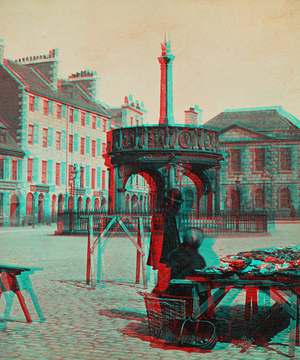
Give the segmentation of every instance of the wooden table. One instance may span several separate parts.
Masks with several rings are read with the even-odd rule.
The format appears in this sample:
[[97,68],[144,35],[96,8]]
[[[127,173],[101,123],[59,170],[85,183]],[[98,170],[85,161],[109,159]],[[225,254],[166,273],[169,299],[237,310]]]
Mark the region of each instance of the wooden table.
[[2,322],[2,331],[6,328],[7,321],[10,321],[9,317],[13,302],[14,296],[15,294],[18,299],[27,322],[33,322],[30,315],[22,293],[22,289],[28,292],[32,300],[34,306],[37,312],[39,318],[41,322],[44,322],[45,320],[36,295],[33,288],[29,275],[33,274],[34,272],[39,270],[43,270],[43,268],[33,267],[23,267],[10,265],[0,264],[0,300],[3,293],[6,301],[5,311],[4,309],[3,317],[0,317],[0,321]]
[[[261,276],[247,275],[241,276],[235,275],[225,279],[222,275],[207,275],[199,273],[197,277],[182,279],[175,279],[171,280],[172,284],[188,285],[193,287],[193,318],[200,318],[206,315],[211,316],[221,301],[229,293],[231,289],[238,289],[231,299],[232,302],[244,288],[246,292],[245,319],[249,317],[252,304],[252,309],[253,313],[257,312],[257,292],[262,291],[275,302],[269,310],[260,318],[255,330],[258,335],[262,327],[272,312],[278,310],[280,307],[289,314],[290,318],[289,345],[289,356],[295,357],[295,346],[299,346],[299,315],[300,293],[300,279],[283,276]],[[200,307],[197,287],[200,284],[205,285],[209,292],[208,298]],[[287,300],[277,291],[279,290],[287,296]],[[212,294],[210,289],[216,289]],[[252,344],[249,341],[249,346]]]

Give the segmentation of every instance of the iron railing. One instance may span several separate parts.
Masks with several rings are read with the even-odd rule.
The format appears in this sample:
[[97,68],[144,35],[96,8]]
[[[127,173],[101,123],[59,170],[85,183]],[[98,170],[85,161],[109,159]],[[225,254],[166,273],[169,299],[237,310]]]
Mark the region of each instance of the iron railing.
[[[183,212],[178,217],[178,227],[181,233],[190,227],[200,228],[206,233],[222,233],[226,234],[245,233],[264,233],[268,231],[268,213],[246,212],[222,212],[218,215],[187,212]],[[91,211],[79,212],[67,211],[58,215],[58,229],[64,234],[86,234],[88,230],[88,216],[93,216],[93,231],[99,233],[102,229],[106,229],[110,222],[115,218],[114,222],[111,225],[109,232],[114,230],[118,223],[118,218],[123,218],[123,221],[129,232],[136,232],[138,225],[138,218],[142,219],[143,231],[147,232],[151,231],[151,219],[156,216],[156,227],[161,223],[161,228],[163,228],[163,218],[162,214],[153,212],[99,212]],[[123,227],[119,227],[116,233],[124,233]]]

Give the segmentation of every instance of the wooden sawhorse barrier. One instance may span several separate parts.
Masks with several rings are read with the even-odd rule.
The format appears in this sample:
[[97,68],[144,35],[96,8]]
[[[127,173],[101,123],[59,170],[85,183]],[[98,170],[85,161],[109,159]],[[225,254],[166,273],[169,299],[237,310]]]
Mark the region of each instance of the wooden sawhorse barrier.
[[8,265],[4,265],[0,264],[0,300],[3,293],[6,303],[3,316],[0,320],[3,323],[0,330],[5,330],[7,321],[11,320],[9,318],[14,298],[14,295],[16,295],[18,299],[23,312],[27,322],[33,322],[30,315],[21,290],[27,291],[31,298],[34,306],[37,312],[39,318],[41,322],[44,322],[45,320],[36,295],[33,288],[29,275],[34,273],[34,271],[43,270],[42,268],[32,267],[31,268]]
[[[103,220],[104,216],[100,214],[101,215],[79,215],[80,218],[88,219],[88,231],[87,254],[86,284],[94,286],[95,281],[102,286],[103,282],[104,269],[103,264],[103,255],[105,248],[111,239],[120,227],[122,228],[124,232],[131,241],[137,250],[136,271],[136,284],[140,284],[140,273],[142,270],[143,288],[147,290],[147,271],[144,247],[149,245],[146,240],[143,225],[143,219],[145,216],[121,214],[104,215],[112,218],[109,223],[104,229]],[[99,230],[99,234],[94,241],[93,219],[98,217],[100,226]],[[137,234],[137,239],[135,240],[124,222],[128,220]],[[94,261],[96,248],[97,250],[97,261]],[[136,225],[132,218],[137,218],[137,225]],[[109,230],[112,233],[108,234]],[[95,268],[95,262],[96,264],[96,271]],[[113,225],[117,222],[117,225]],[[95,277],[95,272],[96,274],[96,280]]]

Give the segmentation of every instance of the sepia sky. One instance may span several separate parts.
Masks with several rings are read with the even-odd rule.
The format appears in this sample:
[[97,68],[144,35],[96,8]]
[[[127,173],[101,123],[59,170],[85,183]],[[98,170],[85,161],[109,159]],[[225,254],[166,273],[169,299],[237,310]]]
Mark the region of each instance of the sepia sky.
[[100,100],[111,106],[121,106],[125,95],[132,94],[135,100],[143,101],[148,111],[148,123],[158,123],[159,113],[159,102],[160,70],[157,58],[160,54],[160,43],[170,30],[172,45],[172,51],[175,56],[173,71],[174,101],[174,116],[176,124],[183,122],[185,110],[196,104],[202,109],[204,122],[226,109],[271,106],[280,105],[300,120],[300,0],[26,0],[0,0],[0,36],[7,47],[7,57],[13,59],[21,57],[46,54],[51,48],[59,48],[59,58],[61,62],[61,76],[66,77],[74,72],[88,69],[97,71],[100,79]]

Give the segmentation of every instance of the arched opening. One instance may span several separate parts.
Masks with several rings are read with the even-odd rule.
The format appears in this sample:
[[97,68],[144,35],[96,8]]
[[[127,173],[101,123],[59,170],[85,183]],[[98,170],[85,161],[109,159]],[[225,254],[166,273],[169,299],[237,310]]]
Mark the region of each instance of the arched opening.
[[231,206],[233,211],[239,211],[240,209],[240,193],[238,189],[235,189],[231,190]]
[[79,197],[77,201],[77,211],[83,211],[83,202],[82,197]]
[[209,206],[207,196],[203,196],[204,194],[204,186],[201,179],[198,176],[198,174],[195,174],[187,169],[182,177],[181,176],[180,182],[184,198],[183,210],[188,211],[194,210],[198,213],[202,212],[203,213],[207,213]]
[[64,204],[64,197],[61,193],[58,197],[57,214],[58,212],[58,222],[63,222],[63,218]]
[[44,222],[44,196],[41,192],[38,198],[38,223],[39,223],[43,224]]
[[94,211],[99,211],[100,209],[100,202],[98,198],[95,198],[94,203]]
[[184,198],[184,203],[183,203],[185,212],[186,211],[192,211],[194,208],[195,202],[195,198],[193,190],[189,189],[186,189],[183,194]]
[[86,206],[85,207],[86,211],[90,211],[91,209],[91,200],[88,196],[86,199]]
[[280,207],[283,208],[288,208],[290,207],[292,203],[291,198],[291,193],[289,189],[288,188],[284,188],[280,190]]
[[26,197],[26,216],[27,224],[30,225],[32,224],[34,220],[33,221],[34,204],[34,198],[32,193],[28,193]]
[[125,211],[128,212],[129,212],[130,208],[129,210],[130,195],[128,193],[125,198]]
[[19,207],[20,209],[19,197],[15,194],[14,194],[11,199],[10,210],[10,222],[11,226],[19,226]]
[[68,200],[68,209],[69,211],[73,211],[74,207],[74,200],[73,196],[70,196]]
[[104,211],[105,211],[106,204],[106,200],[105,197],[102,197],[101,200],[101,210]]
[[136,212],[138,209],[137,210],[138,203],[138,199],[136,195],[133,195],[131,198],[131,210],[132,212]]
[[52,196],[51,209],[51,222],[54,223],[56,222],[56,195],[54,195]]
[[213,213],[213,192],[211,191],[207,196],[207,213],[208,215],[212,215]]
[[[145,208],[154,209],[159,209],[161,204],[160,203],[163,196],[164,195],[165,183],[164,179],[162,175],[159,171],[151,169],[147,169],[146,171],[136,171],[129,175],[124,179],[123,188],[126,189],[130,189],[129,195],[128,193],[124,196],[124,200],[123,209],[126,209],[126,211],[144,211]],[[146,205],[144,200],[146,197],[149,201],[149,206]],[[137,197],[135,203],[135,197],[132,201],[132,197],[135,195]]]
[[143,211],[143,197],[141,194],[139,197],[138,211],[141,211],[139,212]]
[[264,194],[263,189],[259,189],[261,188],[257,189],[256,188],[254,195],[254,202],[255,208],[263,208],[264,204]]

